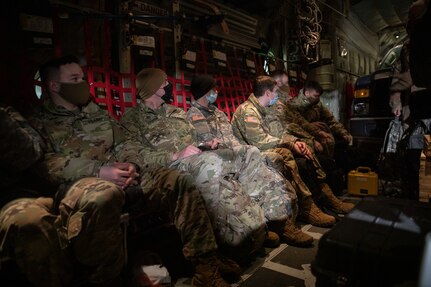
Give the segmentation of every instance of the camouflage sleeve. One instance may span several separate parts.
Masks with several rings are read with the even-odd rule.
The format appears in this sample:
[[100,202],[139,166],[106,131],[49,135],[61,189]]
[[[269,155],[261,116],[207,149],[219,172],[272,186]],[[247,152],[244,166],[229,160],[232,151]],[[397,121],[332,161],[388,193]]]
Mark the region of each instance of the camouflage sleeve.
[[218,111],[220,115],[220,116],[217,117],[220,118],[220,129],[224,137],[229,140],[232,146],[236,146],[241,145],[241,144],[237,137],[234,135],[231,123],[229,122],[228,118],[224,112],[220,111]]
[[192,106],[188,111],[187,114],[187,119],[194,127],[196,131],[197,137],[197,141],[200,142],[206,142],[211,141],[214,137],[209,126],[205,117],[202,113],[198,108]]
[[266,120],[268,127],[269,125],[270,134],[277,137],[282,139],[282,143],[283,147],[288,147],[286,148],[292,149],[293,145],[298,139],[297,137],[289,133],[285,125],[280,119],[278,115],[279,115],[280,111],[280,107],[271,107],[268,109],[268,113],[265,120]]
[[172,160],[172,153],[161,152],[144,145],[137,141],[132,138],[129,138],[116,146],[116,157],[118,161],[123,162],[129,162],[137,164],[142,169],[149,167],[154,167],[167,166]]
[[311,134],[304,130],[301,126],[294,122],[292,120],[293,117],[290,112],[285,105],[278,104],[276,109],[276,113],[286,132],[306,142],[311,142],[315,139],[314,138]]
[[249,145],[253,145],[257,147],[261,150],[266,150],[275,147],[283,141],[279,138],[271,135],[270,136],[269,131],[265,131],[262,126],[261,118],[255,111],[249,110],[251,111],[244,111],[239,115],[235,115],[233,119],[233,123],[237,131],[241,136]]
[[133,109],[124,114],[120,122],[115,124],[114,134],[116,145],[115,151],[118,161],[137,163],[141,168],[150,165],[157,165],[165,166],[172,162],[173,154],[165,151],[157,151],[142,133],[141,127],[145,125],[144,124],[137,110]]
[[0,107],[0,135],[1,139],[0,144],[0,163],[2,167],[16,171],[22,171],[28,168],[43,158],[44,150],[46,146],[42,138],[36,130],[32,128],[28,121],[24,119],[20,113],[10,107]]
[[311,147],[313,147],[314,143],[314,137],[310,134],[304,130],[299,125],[294,123],[291,123],[286,125],[286,132],[291,135],[294,136],[304,142]]
[[318,135],[319,131],[320,131],[319,128],[308,122],[294,106],[288,105],[288,112],[285,116],[285,120],[291,123],[295,123],[299,126],[306,132],[312,136],[314,137]]
[[82,157],[77,157],[54,152],[45,153],[45,159],[38,166],[37,173],[42,177],[48,180],[51,184],[58,185],[75,181],[81,178],[90,176],[97,177],[100,169],[104,162],[103,161],[93,160]]
[[330,111],[320,103],[319,102],[320,108],[320,114],[322,121],[326,123],[334,135],[341,136],[350,135],[350,134],[344,127],[340,122],[338,122]]
[[[104,161],[92,159],[80,153],[70,153],[61,148],[58,143],[54,134],[48,132],[44,123],[41,115],[35,114],[30,119],[32,126],[36,128],[40,134],[44,137],[45,141],[48,145],[44,160],[39,163],[36,171],[39,176],[47,180],[54,185],[58,185],[72,182],[81,178],[91,176],[97,176],[100,168],[104,163]],[[72,135],[65,130],[65,137],[69,136],[69,139]]]

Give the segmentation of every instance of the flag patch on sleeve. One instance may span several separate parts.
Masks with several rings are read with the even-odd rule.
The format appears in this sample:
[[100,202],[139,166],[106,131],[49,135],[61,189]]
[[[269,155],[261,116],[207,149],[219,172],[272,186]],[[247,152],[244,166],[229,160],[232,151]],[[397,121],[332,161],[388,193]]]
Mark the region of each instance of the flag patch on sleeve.
[[249,116],[245,118],[245,121],[251,123],[257,123],[259,122],[257,118],[252,116]]
[[196,121],[205,120],[205,117],[201,115],[193,115],[192,117],[192,121]]

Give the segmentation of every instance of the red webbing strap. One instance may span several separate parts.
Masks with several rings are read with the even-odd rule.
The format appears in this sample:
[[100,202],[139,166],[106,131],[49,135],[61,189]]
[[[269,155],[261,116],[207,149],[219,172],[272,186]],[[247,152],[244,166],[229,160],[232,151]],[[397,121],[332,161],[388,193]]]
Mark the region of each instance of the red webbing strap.
[[136,93],[137,93],[136,89],[135,80],[136,80],[134,70],[134,62],[133,58],[132,49],[130,49],[129,58],[130,56],[130,76],[131,92],[132,102],[132,106],[136,106],[137,104],[137,97]]
[[[109,110],[108,105],[106,94],[106,87],[107,89],[105,82],[103,78],[104,76],[104,68],[98,67],[87,67],[86,70],[87,70],[87,74],[88,80],[90,84],[90,91],[94,91],[95,100],[94,98],[94,100],[96,103]],[[104,92],[101,93],[102,89]]]
[[111,89],[111,85],[110,64],[110,55],[111,41],[111,37],[110,24],[108,20],[104,20],[104,26],[103,57],[103,64],[104,84],[105,96],[107,108],[109,113],[115,117],[118,116],[114,110],[113,105]]
[[[121,92],[120,94],[123,98],[124,107],[132,107],[136,106],[136,97],[133,96],[134,80],[132,83],[132,75],[124,73],[120,74],[119,73],[120,81],[120,87],[119,87]],[[128,82],[131,84],[130,87],[125,87],[124,84],[125,79],[128,79]],[[130,97],[130,101],[125,101],[126,94],[128,94]]]
[[172,89],[173,97],[173,101],[172,105],[179,107],[179,104],[177,92],[177,79],[173,77],[168,76],[167,78],[169,82],[173,85],[173,91]]
[[94,78],[94,74],[92,70],[92,68],[87,66],[88,67],[83,67],[84,74],[85,72],[86,74],[87,80],[90,86],[90,93],[93,97],[95,102],[98,103],[97,101],[97,97],[94,82],[95,82]]
[[220,83],[219,86],[219,95],[222,95],[222,97],[218,97],[216,102],[219,109],[224,112],[228,116],[229,122],[231,118],[231,113],[229,105],[228,92],[225,81],[224,77],[220,76],[221,77],[216,78],[216,81]]
[[118,119],[123,115],[125,111],[125,107],[124,94],[125,94],[123,86],[123,78],[121,74],[115,72],[111,72],[111,77],[115,77],[118,81],[118,85],[116,85],[110,84],[111,95],[112,94],[113,95],[112,100],[114,106],[119,107],[119,111],[118,108],[115,111],[115,112],[114,116]]
[[232,77],[233,94],[234,100],[233,112],[235,112],[236,108],[243,102],[245,101],[244,90],[242,83],[242,79],[239,77]]
[[183,101],[183,105],[182,106],[185,112],[187,112],[188,108],[190,105],[191,100],[187,100],[189,99],[187,98],[191,98],[189,94],[189,97],[188,96],[188,94],[191,93],[186,90],[186,83],[189,87],[191,82],[187,80],[185,80],[184,76],[184,72],[181,72],[181,92]]
[[168,76],[168,81],[172,82],[173,88],[173,101],[172,105],[183,109],[183,110],[187,112],[187,111],[190,106],[191,98],[192,98],[191,94],[188,90],[187,92],[186,86],[190,86],[190,81],[185,79],[184,77],[184,73],[182,71],[180,79],[177,79],[173,77]]

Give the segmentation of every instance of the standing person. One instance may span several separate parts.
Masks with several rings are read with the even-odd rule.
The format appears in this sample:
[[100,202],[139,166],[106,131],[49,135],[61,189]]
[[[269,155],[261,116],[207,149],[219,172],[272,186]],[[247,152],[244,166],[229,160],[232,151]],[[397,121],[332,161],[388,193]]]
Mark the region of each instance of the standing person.
[[[239,106],[235,112],[232,121],[232,125],[234,133],[242,142],[254,145],[264,152],[268,152],[276,158],[281,158],[282,165],[277,168],[292,182],[299,198],[299,210],[300,214],[299,218],[305,222],[318,226],[332,226],[335,222],[335,218],[324,213],[315,205],[310,189],[314,192],[314,197],[323,205],[338,213],[346,213],[352,209],[353,205],[343,202],[336,198],[329,187],[325,182],[325,174],[321,168],[318,161],[308,148],[306,144],[295,137],[285,132],[279,120],[274,120],[274,116],[268,113],[267,107],[275,104],[277,100],[277,87],[275,82],[268,76],[258,76],[255,81],[254,88],[254,93],[250,94],[248,100]],[[300,176],[294,157],[291,151],[293,151],[296,155],[305,157],[308,161],[310,165],[314,166],[314,175],[313,179],[309,181],[313,186],[309,189]]]
[[[194,100],[191,104],[191,108],[187,111],[187,118],[195,128],[198,140],[204,142],[216,139],[220,145],[231,149],[246,148],[256,148],[242,145],[234,135],[231,126],[226,115],[214,105],[217,97],[216,84],[214,80],[211,76],[204,75],[195,77],[192,81],[190,87]],[[273,204],[278,205],[279,190],[260,190],[254,185],[246,189],[254,201],[264,208],[266,217],[269,222],[267,226],[276,227],[273,231],[279,234],[283,242],[297,246],[306,246],[311,245],[313,241],[312,237],[304,233],[294,225],[295,219],[289,220],[281,220],[272,216],[272,210],[276,209]],[[276,182],[280,182],[279,186],[287,188],[292,191],[285,190],[281,192],[294,193],[293,187],[283,176],[273,169],[263,166],[261,172],[267,173],[267,178],[272,181]]]
[[[183,245],[183,253],[186,259],[190,260],[195,268],[195,272],[192,281],[193,286],[230,286],[221,277],[219,271],[219,262],[216,256],[217,246],[210,219],[199,191],[194,184],[189,174],[171,169],[156,167],[147,163],[147,158],[151,158],[156,153],[135,142],[128,140],[123,128],[90,100],[89,87],[76,57],[63,57],[49,62],[41,67],[40,74],[48,94],[41,110],[35,115],[34,124],[46,136],[53,150],[45,155],[45,159],[42,161],[40,171],[45,171],[49,179],[59,185],[87,176],[94,176],[111,182],[126,192],[126,202],[128,206],[137,204],[141,214],[150,215],[154,212],[168,212],[181,237]],[[83,258],[76,258],[83,266],[108,252],[117,253],[122,249],[107,246],[107,250],[94,257],[88,258],[92,253],[82,254]],[[81,213],[76,203],[82,200],[82,195],[77,195],[68,205],[68,209],[77,210],[84,220],[91,214]]]
[[335,139],[340,139],[349,144],[352,142],[352,137],[348,131],[344,127],[341,123],[337,121],[330,111],[324,106],[320,100],[320,95],[322,94],[323,90],[319,83],[315,81],[306,81],[302,90],[300,90],[299,95],[287,103],[287,109],[293,112],[291,115],[285,114],[289,118],[285,119],[290,122],[296,123],[302,127],[307,132],[315,138],[323,147],[324,154],[331,157],[334,155]]
[[[120,223],[121,208],[124,200],[124,192],[112,183],[100,179],[90,178],[81,179],[69,188],[59,205],[60,212],[54,212],[54,191],[47,192],[49,186],[35,175],[38,163],[43,160],[46,143],[19,113],[9,107],[0,107],[0,133],[2,140],[0,144],[1,195],[0,226],[0,260],[3,264],[12,259],[33,286],[70,286],[84,282],[109,286],[119,283],[116,277],[120,274],[124,263],[124,256]],[[83,264],[85,272],[76,273],[78,266],[75,259]],[[80,202],[75,202],[79,194]]]
[[403,168],[400,169],[400,176],[402,196],[414,200],[419,200],[420,191],[419,184],[420,157],[424,146],[423,137],[424,133],[430,133],[431,127],[431,78],[429,75],[429,70],[431,63],[431,57],[428,49],[428,45],[424,39],[430,36],[431,18],[431,13],[429,7],[429,1],[425,0],[417,0],[411,6],[409,12],[409,20],[407,29],[410,37],[409,43],[405,43],[402,48],[395,70],[391,87],[390,105],[395,116],[401,117],[405,130],[403,138],[398,146],[400,150],[400,156],[399,160],[403,163]]
[[[431,36],[431,9],[429,0],[417,0],[411,6],[409,10],[408,32],[410,37],[409,56],[409,66],[413,84],[412,91],[409,100],[410,114],[419,130],[422,126],[422,132],[415,136],[420,141],[419,145],[413,148],[423,148],[423,133],[431,134],[431,78],[430,74],[431,60],[431,56],[429,52],[427,39]],[[409,179],[413,186],[418,186],[417,190],[411,190],[409,194],[409,198],[419,199],[419,184],[420,152],[411,148],[411,151],[407,151],[407,162],[411,167],[411,173],[404,170],[408,174],[404,177]]]

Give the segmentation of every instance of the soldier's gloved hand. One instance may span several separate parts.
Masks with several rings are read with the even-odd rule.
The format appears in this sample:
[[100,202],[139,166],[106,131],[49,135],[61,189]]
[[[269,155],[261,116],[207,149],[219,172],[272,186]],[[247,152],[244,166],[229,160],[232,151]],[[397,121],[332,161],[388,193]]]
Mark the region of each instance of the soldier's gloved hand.
[[184,158],[192,155],[199,154],[202,152],[200,149],[192,145],[188,145],[187,147],[182,150],[178,152],[173,154],[172,160],[175,161],[175,160]]
[[99,171],[99,177],[105,180],[111,181],[118,186],[123,189],[132,184],[137,184],[136,178],[140,175],[137,173],[134,165],[130,163],[120,163],[116,162],[109,166],[102,166]]
[[300,154],[304,156],[305,158],[310,159],[311,159],[311,151],[310,151],[305,143],[300,141],[296,141],[293,146],[295,152]]
[[323,151],[323,147],[320,142],[319,142],[316,140],[313,141],[313,146],[316,152],[318,153],[322,153]]

